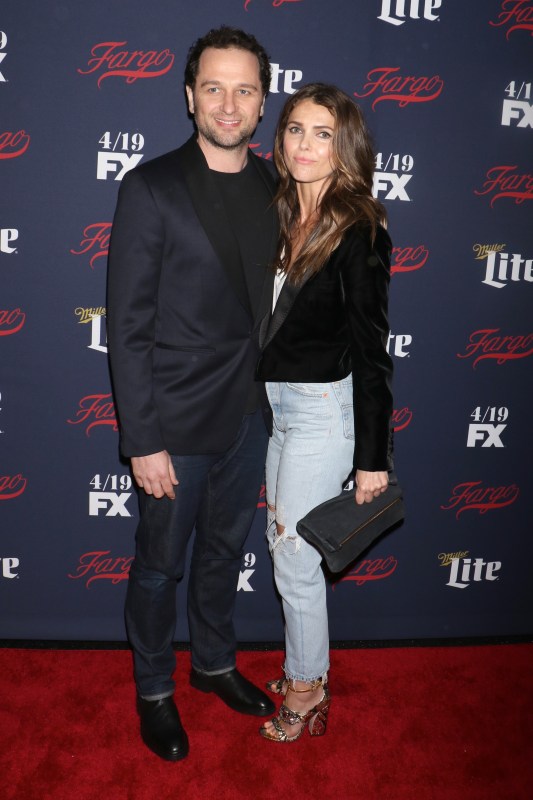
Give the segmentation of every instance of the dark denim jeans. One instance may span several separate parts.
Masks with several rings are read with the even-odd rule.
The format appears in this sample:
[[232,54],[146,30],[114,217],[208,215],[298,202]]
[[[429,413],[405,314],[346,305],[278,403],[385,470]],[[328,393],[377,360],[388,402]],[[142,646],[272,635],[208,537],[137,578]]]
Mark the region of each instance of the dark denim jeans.
[[183,577],[187,544],[196,525],[196,533],[192,553],[188,589],[188,617],[193,668],[208,674],[220,674],[235,667],[236,638],[232,619],[244,544],[254,517],[263,476],[268,438],[261,411],[244,416],[236,439],[229,450],[223,454],[171,456],[178,480],[175,500],[156,499],[140,491],[140,520],[136,535],[136,555],[130,571],[125,609],[128,638],[133,649],[135,679],[139,695],[147,699],[158,699],[173,694],[175,687],[172,677],[176,663],[172,645],[176,622],[176,582]]

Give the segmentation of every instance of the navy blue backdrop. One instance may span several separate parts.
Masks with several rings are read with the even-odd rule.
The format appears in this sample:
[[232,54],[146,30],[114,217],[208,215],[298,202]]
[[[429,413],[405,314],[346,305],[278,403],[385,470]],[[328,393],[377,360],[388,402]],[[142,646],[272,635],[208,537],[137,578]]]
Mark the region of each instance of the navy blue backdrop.
[[[86,2],[3,0],[0,18],[0,517],[0,638],[123,640],[122,606],[137,517],[137,502],[127,463],[121,461],[107,362],[105,295],[107,245],[119,182],[128,168],[180,145],[191,133],[181,80],[187,48],[198,36],[223,23],[253,32],[268,50],[274,71],[266,112],[250,146],[270,159],[274,127],[284,99],[302,84],[317,80],[336,83],[361,103],[374,136],[377,154],[375,192],[388,209],[394,246],[390,348],[395,364],[396,463],[405,490],[408,521],[370,550],[344,579],[331,584],[329,599],[332,639],[392,639],[527,634],[531,629],[533,541],[527,496],[531,473],[529,416],[532,354],[533,208],[533,3],[522,0],[214,0],[94,0]],[[282,640],[283,628],[264,537],[265,508],[261,495],[241,571],[236,622],[240,641]],[[176,639],[188,640],[185,615],[181,612]],[[183,607],[185,586],[179,586],[178,603]]]

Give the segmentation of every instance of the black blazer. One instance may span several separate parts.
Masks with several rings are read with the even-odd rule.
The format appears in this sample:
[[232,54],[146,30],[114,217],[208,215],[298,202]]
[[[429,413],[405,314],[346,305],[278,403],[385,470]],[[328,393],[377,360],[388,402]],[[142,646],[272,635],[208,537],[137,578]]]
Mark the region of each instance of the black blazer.
[[264,381],[283,382],[330,382],[342,379],[352,372],[354,385],[355,442],[354,467],[370,471],[385,470],[390,466],[390,423],[392,411],[392,361],[386,350],[389,332],[388,315],[388,295],[391,243],[387,232],[380,225],[373,247],[368,229],[353,225],[345,234],[342,241],[319,272],[296,288],[285,281],[273,314],[267,314],[261,325],[260,342],[263,352],[257,367],[257,378]]
[[[122,181],[110,241],[107,306],[109,351],[115,399],[120,424],[122,453],[126,456],[147,455],[164,449],[177,455],[223,452],[234,439],[243,414],[258,354],[256,325],[271,301],[273,277],[270,270],[260,269],[243,279],[240,250],[225,214],[224,204],[194,136],[183,147],[143,164],[128,172]],[[249,152],[249,159],[273,197],[276,183],[271,165]],[[264,292],[257,308],[251,310],[247,282],[259,281]],[[275,213],[272,207],[265,216],[271,231],[271,261],[279,234]]]

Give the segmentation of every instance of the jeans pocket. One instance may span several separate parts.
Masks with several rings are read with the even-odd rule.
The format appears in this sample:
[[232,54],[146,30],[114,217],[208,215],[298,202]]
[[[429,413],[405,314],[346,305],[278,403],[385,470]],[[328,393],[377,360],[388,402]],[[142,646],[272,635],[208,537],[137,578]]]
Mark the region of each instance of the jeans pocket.
[[355,440],[354,412],[353,411],[353,390],[351,376],[341,381],[335,382],[333,385],[335,396],[338,402],[342,416],[344,438],[351,440]]

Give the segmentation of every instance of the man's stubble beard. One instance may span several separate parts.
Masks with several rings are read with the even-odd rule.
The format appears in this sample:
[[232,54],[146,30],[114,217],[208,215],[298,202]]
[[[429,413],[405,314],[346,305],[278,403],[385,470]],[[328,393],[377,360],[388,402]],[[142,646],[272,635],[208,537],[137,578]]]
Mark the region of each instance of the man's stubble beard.
[[198,131],[202,138],[210,144],[215,147],[226,150],[236,150],[248,145],[255,130],[249,128],[241,130],[237,139],[230,140],[231,134],[230,130],[226,135],[222,132],[214,131],[208,127],[200,127],[197,122]]

